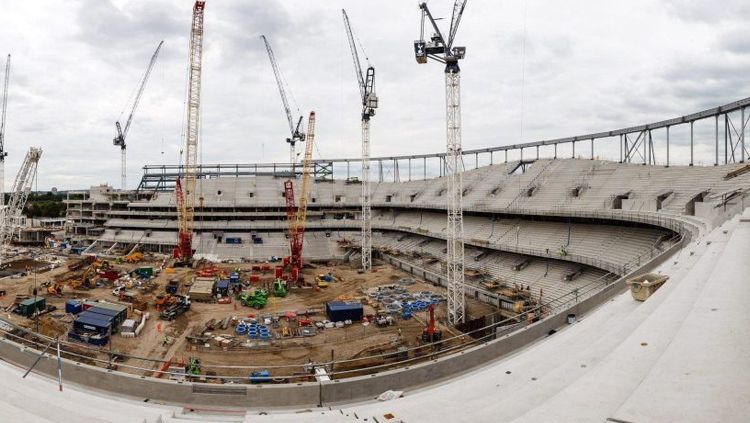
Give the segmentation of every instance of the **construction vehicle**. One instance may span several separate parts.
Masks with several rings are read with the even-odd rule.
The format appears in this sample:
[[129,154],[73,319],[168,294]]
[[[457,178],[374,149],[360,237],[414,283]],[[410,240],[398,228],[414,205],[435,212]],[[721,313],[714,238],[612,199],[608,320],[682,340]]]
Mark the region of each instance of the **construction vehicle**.
[[154,305],[158,311],[163,309],[176,303],[176,298],[172,295],[158,295],[154,301]]
[[[203,28],[205,1],[198,0],[194,3],[190,40],[186,110],[186,123],[183,171],[181,177],[177,179],[175,186],[178,220],[178,245],[173,254],[177,265],[188,267],[192,265],[192,242],[194,223],[194,214],[196,199],[196,188],[198,151],[200,132],[200,100],[203,44]],[[184,187],[180,180],[184,179]]]
[[378,327],[386,327],[395,324],[395,319],[391,316],[386,315],[382,314],[377,314],[374,319]]
[[45,283],[47,290],[47,294],[56,296],[61,297],[63,292],[63,284],[59,282],[50,282],[52,281]]
[[441,330],[437,329],[435,324],[434,311],[434,305],[430,304],[428,307],[429,318],[428,325],[424,329],[422,333],[422,341],[426,342],[431,343],[439,342],[442,338],[442,334]]
[[189,310],[191,304],[189,296],[177,295],[173,304],[167,306],[164,310],[160,312],[160,319],[170,321],[175,319]]
[[268,294],[265,290],[261,289],[254,289],[256,290],[247,293],[243,293],[238,296],[237,299],[239,301],[245,306],[257,309],[261,309],[266,306],[267,302]]
[[273,71],[285,112],[290,132],[290,137],[285,140],[290,145],[290,163],[293,166],[296,161],[295,156],[295,147],[296,143],[305,141],[305,136],[304,131],[301,127],[303,116],[300,115],[295,125],[287,98],[281,73],[275,58],[274,53],[267,39],[264,35],[260,35],[265,45]]
[[165,291],[169,294],[176,294],[179,288],[180,282],[179,280],[175,279],[171,279],[172,280],[169,280],[167,286],[166,284]]
[[161,41],[158,45],[150,60],[145,72],[141,79],[137,93],[134,99],[133,104],[124,128],[121,125],[119,120],[115,123],[117,132],[117,136],[113,140],[113,146],[119,146],[121,150],[121,177],[122,189],[126,190],[126,137],[132,123],[138,105],[145,88],[146,83],[150,75],[164,41]]
[[276,279],[274,283],[274,296],[279,297],[285,297],[287,294],[286,282],[281,279]]
[[187,377],[194,376],[201,376],[201,367],[200,360],[196,357],[190,357],[185,367],[185,373]]
[[321,274],[317,275],[315,279],[317,286],[321,288],[325,288],[329,286],[329,285],[333,280],[333,276],[329,273],[327,274]]
[[144,257],[143,253],[137,251],[126,255],[123,259],[124,261],[128,263],[137,263],[143,260],[145,258]]
[[34,181],[36,179],[38,164],[43,151],[39,148],[31,147],[27,153],[21,166],[16,175],[8,203],[4,210],[0,224],[0,249],[4,249],[11,240],[14,234],[17,233],[21,223],[22,214],[24,209]]
[[315,133],[315,112],[310,112],[308,123],[308,132],[306,138],[305,154],[303,161],[302,179],[298,205],[295,209],[293,186],[292,180],[287,180],[284,184],[288,224],[288,235],[290,242],[290,257],[289,261],[290,271],[290,283],[299,284],[301,276],[301,270],[303,266],[302,254],[306,217],[312,162],[312,156]]
[[270,383],[271,381],[269,370],[263,369],[251,372],[249,379],[251,384]]

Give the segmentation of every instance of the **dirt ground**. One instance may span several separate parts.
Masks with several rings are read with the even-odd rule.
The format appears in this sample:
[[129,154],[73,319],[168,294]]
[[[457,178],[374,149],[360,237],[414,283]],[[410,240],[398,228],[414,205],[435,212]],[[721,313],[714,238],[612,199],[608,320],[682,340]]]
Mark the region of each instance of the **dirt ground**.
[[[247,377],[249,371],[220,366],[256,366],[268,368],[274,376],[287,376],[304,372],[303,367],[306,363],[355,358],[374,354],[395,353],[399,347],[414,347],[422,344],[420,336],[428,318],[427,312],[418,312],[409,320],[397,318],[394,325],[380,328],[375,324],[364,325],[360,321],[342,328],[318,329],[316,336],[304,337],[281,336],[284,327],[291,329],[298,327],[297,323],[278,318],[278,326],[271,329],[273,335],[270,341],[248,341],[247,337],[235,335],[232,323],[226,329],[216,328],[208,331],[209,341],[205,344],[192,344],[186,339],[186,335],[197,335],[204,331],[207,322],[213,319],[220,321],[228,317],[234,320],[282,315],[286,312],[312,311],[308,316],[313,322],[325,320],[325,302],[333,300],[364,300],[364,314],[375,315],[377,304],[370,304],[365,292],[368,288],[395,283],[400,279],[412,276],[389,265],[376,266],[371,274],[359,274],[352,265],[331,263],[303,269],[305,281],[311,281],[319,274],[331,273],[335,281],[326,288],[290,288],[288,296],[281,298],[269,296],[268,306],[260,310],[248,308],[233,300],[228,304],[193,302],[189,311],[171,322],[160,320],[153,304],[157,294],[162,294],[169,279],[191,280],[193,274],[192,270],[176,268],[169,272],[162,272],[152,280],[157,286],[152,292],[143,296],[148,303],[150,316],[143,331],[137,338],[125,338],[119,335],[113,335],[112,350],[133,357],[147,357],[153,360],[126,359],[128,365],[157,369],[161,364],[159,360],[185,362],[191,357],[200,358],[204,370],[230,376]],[[5,307],[11,303],[17,294],[29,295],[34,285],[34,276],[38,287],[44,282],[79,277],[84,271],[70,272],[64,265],[47,272],[15,279],[0,280],[0,289],[5,289],[7,294],[0,302]],[[66,286],[61,296],[47,295],[46,288],[39,288],[39,293],[47,297],[48,304],[57,306],[58,310],[48,315],[67,324],[73,319],[64,314],[65,301],[70,298],[84,298],[118,301],[112,294],[112,285],[88,290],[74,290]],[[467,297],[468,316],[479,317],[495,311],[494,307]],[[431,291],[444,296],[444,289],[417,279],[415,284],[403,286],[409,292]],[[435,311],[437,322],[445,337],[458,333],[442,324],[446,315],[445,302],[440,302]],[[252,264],[218,265],[221,270],[227,273],[239,268],[242,280],[246,280]],[[134,264],[112,264],[115,270],[128,272],[142,266],[158,266],[161,262],[153,261]],[[3,316],[20,325],[33,328],[33,320],[7,312]],[[221,347],[212,338],[218,335],[232,341],[232,345]],[[274,274],[270,273],[261,278],[261,285],[271,280]],[[362,362],[352,363],[351,368],[355,368],[368,363]],[[296,365],[291,368],[277,369],[273,366]],[[180,293],[186,293],[187,288],[183,282]]]

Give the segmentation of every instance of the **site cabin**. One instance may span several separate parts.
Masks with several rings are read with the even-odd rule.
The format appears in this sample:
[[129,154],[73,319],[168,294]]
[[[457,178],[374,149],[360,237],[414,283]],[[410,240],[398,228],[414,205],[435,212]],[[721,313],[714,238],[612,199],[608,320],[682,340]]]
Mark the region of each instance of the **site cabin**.
[[333,322],[343,322],[348,320],[353,321],[361,321],[363,317],[363,305],[358,302],[352,302],[332,301],[327,303],[326,304],[326,312],[330,321]]
[[212,278],[202,278],[200,277],[195,279],[195,280],[190,288],[189,293],[190,297],[195,301],[202,301],[207,302],[213,300],[215,293],[216,281]]
[[20,303],[16,310],[16,313],[22,316],[31,318],[35,313],[41,312],[46,310],[46,301],[44,297],[37,296],[25,300]]
[[69,339],[94,345],[101,346],[107,343],[112,329],[114,317],[88,311],[84,311],[77,316],[73,323],[73,327],[68,334]]

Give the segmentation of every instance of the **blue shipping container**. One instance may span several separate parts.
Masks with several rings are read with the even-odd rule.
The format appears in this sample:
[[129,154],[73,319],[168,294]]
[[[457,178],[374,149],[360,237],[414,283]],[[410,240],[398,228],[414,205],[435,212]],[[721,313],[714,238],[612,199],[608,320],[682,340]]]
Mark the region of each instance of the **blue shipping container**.
[[334,301],[326,303],[326,311],[329,319],[333,322],[346,321],[344,320],[359,321],[363,319],[363,307],[361,303],[357,302],[349,302]]
[[79,314],[75,321],[73,326],[75,330],[83,332],[92,332],[102,334],[106,334],[109,332],[113,319],[110,317],[94,313],[89,313],[88,311]]
[[65,311],[66,313],[75,314],[79,314],[82,310],[82,304],[80,300],[71,299],[67,301],[66,300]]
[[119,312],[119,311],[101,307],[95,307],[88,308],[87,312],[92,313],[110,318],[112,322],[113,331],[116,331],[120,324],[125,320],[127,316],[126,312]]

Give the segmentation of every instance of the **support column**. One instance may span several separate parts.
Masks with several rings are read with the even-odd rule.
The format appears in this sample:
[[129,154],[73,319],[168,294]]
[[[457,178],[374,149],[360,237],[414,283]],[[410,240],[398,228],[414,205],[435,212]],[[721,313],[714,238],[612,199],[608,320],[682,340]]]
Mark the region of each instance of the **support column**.
[[572,141],[572,158],[575,159],[575,141]]
[[558,145],[556,142],[554,145],[554,159],[557,159],[557,149]]
[[715,159],[714,166],[718,166],[719,156],[719,116],[718,113],[715,117]]
[[619,163],[622,163],[623,161],[623,136],[624,135],[620,134],[619,139],[620,144],[619,145],[619,154],[620,156]]
[[694,121],[690,121],[690,161],[689,166],[693,166],[694,164]]
[[537,145],[536,148],[536,160],[539,160],[539,145]]
[[744,106],[741,110],[741,116],[742,122],[740,138],[741,138],[741,158],[740,163],[744,163],[745,159],[745,129],[746,125],[745,118],[745,110]]
[[425,157],[423,157],[423,180],[426,180],[426,172],[427,164],[426,166],[427,160],[427,158]]
[[594,138],[592,138],[591,141],[591,160],[594,160]]
[[408,180],[411,181],[412,179],[412,168],[411,164],[412,160],[410,157],[408,160]]
[[728,133],[729,129],[728,118],[728,114],[724,114],[724,151],[725,159],[724,164],[728,164]]
[[670,167],[670,126],[667,126],[666,129],[666,167]]

